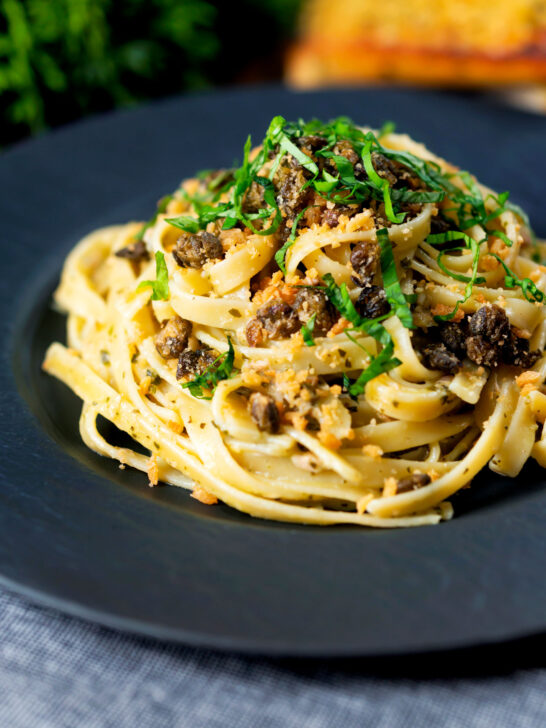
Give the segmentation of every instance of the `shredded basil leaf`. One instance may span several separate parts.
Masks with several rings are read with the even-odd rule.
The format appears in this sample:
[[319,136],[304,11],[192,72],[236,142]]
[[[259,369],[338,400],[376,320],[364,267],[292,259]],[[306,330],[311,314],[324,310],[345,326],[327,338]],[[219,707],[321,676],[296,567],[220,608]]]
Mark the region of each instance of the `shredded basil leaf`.
[[449,182],[441,172],[439,165],[429,161],[424,160],[408,152],[396,151],[380,146],[378,150],[384,156],[400,163],[409,169],[424,182],[426,186],[434,190],[442,190],[448,193],[448,194],[457,188]]
[[318,168],[315,162],[284,135],[282,135],[280,142],[280,150],[290,153],[304,168],[313,174],[318,174]]
[[380,322],[391,315],[390,313],[384,316],[373,319],[367,319],[358,314],[351,299],[345,283],[339,286],[335,283],[332,274],[328,273],[322,278],[326,284],[325,292],[329,299],[338,311],[348,320],[352,323],[354,328],[365,332],[380,342],[381,344],[386,345],[390,339],[390,335]]
[[513,273],[498,254],[494,253],[489,253],[492,255],[498,260],[504,269],[505,273],[505,285],[509,288],[519,287],[521,289],[524,296],[529,302],[543,302],[545,298],[545,295],[530,278],[518,279],[514,272]]
[[442,259],[443,255],[452,252],[463,250],[461,246],[444,251],[440,251],[437,259],[437,263],[444,273],[456,280],[466,283],[465,291],[463,299],[457,301],[456,305],[451,313],[443,315],[435,315],[435,320],[439,322],[452,320],[457,313],[460,306],[468,300],[472,294],[472,289],[475,284],[480,284],[485,282],[485,278],[478,276],[478,268],[480,252],[480,246],[486,239],[478,242],[464,233],[455,231],[447,231],[449,232],[427,236],[427,242],[433,245],[458,240],[464,240],[467,246],[467,248],[471,250],[473,257],[471,277],[450,270],[443,264]]
[[294,244],[298,225],[304,213],[307,211],[308,207],[306,207],[297,215],[292,225],[291,232],[288,238],[281,248],[275,253],[275,260],[283,273],[286,273],[285,260],[286,254],[289,248]]
[[168,300],[169,296],[169,289],[168,270],[163,252],[158,251],[155,253],[156,269],[156,280],[154,281],[149,280],[143,281],[138,285],[137,290],[147,287],[151,287],[152,291],[151,300]]
[[315,175],[318,174],[318,168],[315,162],[298,147],[283,130],[286,125],[286,120],[281,116],[276,116],[272,121],[268,130],[266,137],[272,140],[274,144],[279,144],[279,152],[286,152],[290,154],[308,171]]
[[[338,286],[335,282],[332,275],[328,273],[322,278],[326,284],[325,292],[331,302],[343,316],[353,324],[354,330],[364,332],[376,339],[383,347],[382,351],[376,356],[371,358],[370,364],[353,383],[348,386],[349,395],[356,396],[363,393],[366,383],[380,374],[398,366],[402,362],[393,356],[394,346],[392,338],[389,333],[380,322],[391,314],[375,319],[365,319],[358,314],[350,298],[346,285]],[[347,330],[345,334],[351,338]]]
[[312,315],[307,322],[302,325],[301,331],[303,339],[305,344],[310,347],[315,346],[315,342],[313,337],[313,333],[316,319],[316,312],[312,314]]
[[445,196],[445,192],[440,190],[436,191],[427,191],[403,189],[397,190],[393,189],[391,192],[392,201],[396,202],[417,203],[428,203],[444,201]]
[[331,302],[342,315],[356,327],[367,321],[358,314],[350,297],[346,284],[343,283],[341,287],[336,284],[332,275],[328,273],[322,278],[326,284],[325,292]]
[[221,353],[204,372],[193,379],[182,384],[182,388],[187,388],[194,397],[201,399],[210,400],[218,383],[223,380],[229,379],[233,372],[234,364],[234,348],[230,337],[228,335],[228,351]]
[[189,216],[180,216],[176,218],[170,218],[166,219],[166,222],[184,231],[191,233],[198,233],[201,227],[199,220]]
[[269,227],[261,230],[256,230],[249,221],[250,216],[242,218],[253,232],[263,235],[271,234],[277,230],[282,218],[281,210],[277,207],[275,190],[272,181],[265,177],[256,175],[252,180],[264,188],[264,200],[270,206],[267,209],[267,216],[274,213],[274,219]]
[[377,231],[377,239],[381,250],[380,261],[384,287],[387,299],[394,313],[406,328],[414,328],[413,319],[412,314],[407,301],[401,289],[398,277],[392,248],[389,237],[388,230],[384,228]]
[[370,138],[366,143],[362,152],[362,158],[366,172],[371,182],[382,192],[387,218],[392,222],[396,224],[402,223],[407,213],[402,213],[398,215],[394,213],[390,190],[389,182],[378,174],[373,165],[371,154],[372,141]]
[[[207,186],[207,190],[191,198],[182,189],[181,193],[192,205],[195,216],[185,215],[169,219],[169,223],[193,235],[215,221],[227,230],[238,225],[247,227],[258,235],[274,234],[282,223],[282,217],[273,180],[284,157],[289,154],[301,165],[307,176],[301,189],[310,188],[334,204],[370,206],[370,200],[383,201],[386,217],[392,224],[400,224],[408,214],[400,209],[403,204],[440,203],[448,197],[453,206],[444,206],[441,212],[450,214],[450,218],[463,232],[478,224],[485,230],[486,238],[497,237],[509,246],[512,242],[503,230],[496,230],[492,224],[506,209],[514,212],[530,229],[528,217],[523,210],[509,201],[508,191],[497,195],[485,193],[472,175],[465,171],[445,173],[437,162],[419,158],[410,152],[393,150],[383,146],[380,140],[395,127],[389,121],[376,133],[363,131],[346,117],[339,117],[326,123],[315,119],[289,122],[280,115],[272,119],[261,146],[251,159],[251,138],[246,139],[242,163],[237,169],[229,170],[213,179]],[[387,180],[374,168],[373,152],[402,165],[421,181],[422,189],[392,188]],[[365,175],[345,157],[333,151],[340,141],[349,141],[355,152],[362,159]],[[252,213],[245,210],[244,201],[252,184],[262,187],[263,206]],[[319,136],[324,146],[314,149],[312,157],[304,152],[300,140],[307,135]],[[286,252],[295,239],[293,234],[274,257],[284,273]],[[328,159],[337,171],[336,175],[315,162]],[[391,305],[400,307],[405,320],[409,321],[400,298],[395,291],[396,302]],[[459,237],[449,239],[464,240],[467,248],[474,249],[462,232],[452,232]],[[267,176],[260,175],[264,164],[272,159]],[[486,204],[489,199],[495,200],[496,208],[489,212]],[[155,222],[157,215],[137,235],[141,237],[149,226]],[[475,284],[479,279],[474,269],[471,278]],[[438,264],[443,265],[441,253]],[[157,212],[164,210],[161,203]],[[435,244],[431,235],[428,242]]]
[[344,374],[344,384],[346,378],[348,383],[346,387],[347,391],[352,397],[356,397],[364,392],[366,383],[380,374],[389,371],[397,366],[401,363],[398,359],[392,356],[394,349],[394,344],[390,336],[382,351],[375,357],[368,352],[366,348],[351,335],[346,329],[344,334],[356,345],[364,351],[370,358],[371,363],[352,384],[348,377]]
[[348,388],[348,391],[351,396],[357,396],[363,393],[365,389],[365,385],[370,381],[381,374],[387,372],[401,364],[400,360],[393,356],[394,348],[394,344],[391,337],[391,339],[377,356],[373,357],[369,365]]
[[448,232],[437,234],[430,234],[425,241],[431,245],[435,245],[460,240],[464,241],[469,248],[473,240],[469,235],[459,231],[446,231]]
[[[344,371],[342,378],[343,386],[344,391],[348,393],[352,385],[351,379],[348,376]],[[352,399],[357,399],[357,396],[353,395],[350,395]]]
[[501,239],[508,247],[512,247],[512,242],[508,237],[503,231],[496,230],[491,234],[495,237],[497,237]]
[[335,177],[328,172],[327,170],[323,170],[322,174],[323,178],[322,180],[314,180],[313,185],[316,190],[321,193],[328,193],[332,191],[338,185],[339,181],[339,177]]
[[142,227],[136,234],[135,237],[136,240],[142,240],[145,233],[148,229],[154,225],[157,220],[159,214],[164,213],[169,203],[175,196],[171,194],[163,197],[158,201],[156,212],[152,218],[146,223]]
[[392,121],[385,121],[382,126],[378,132],[378,138],[381,138],[396,131],[396,124]]

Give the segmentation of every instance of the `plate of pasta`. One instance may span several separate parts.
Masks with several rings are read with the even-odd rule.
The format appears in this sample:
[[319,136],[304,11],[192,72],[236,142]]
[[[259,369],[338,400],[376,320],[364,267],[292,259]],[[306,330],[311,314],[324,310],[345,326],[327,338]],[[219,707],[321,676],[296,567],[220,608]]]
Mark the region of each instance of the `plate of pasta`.
[[[0,564],[5,581],[65,609],[111,625],[197,644],[285,654],[388,654],[491,642],[543,631],[544,585],[531,575],[544,566],[546,431],[546,242],[546,218],[535,186],[545,153],[544,120],[471,99],[421,92],[382,91],[293,94],[276,88],[199,96],[87,122],[8,152],[3,173],[16,181],[2,225],[17,244],[13,262],[26,276],[8,276],[5,320],[14,320],[5,392],[19,398],[6,434],[4,534],[22,548]],[[28,188],[29,202],[13,202],[18,185]],[[17,485],[28,497],[15,511]],[[19,536],[22,517],[33,527],[25,537]],[[408,619],[395,618],[402,603]]]

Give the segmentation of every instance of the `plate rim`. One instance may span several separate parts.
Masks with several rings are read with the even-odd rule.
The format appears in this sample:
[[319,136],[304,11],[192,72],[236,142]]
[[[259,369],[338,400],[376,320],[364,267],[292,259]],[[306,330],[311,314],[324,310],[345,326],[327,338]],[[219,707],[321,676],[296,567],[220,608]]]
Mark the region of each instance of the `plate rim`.
[[[216,634],[201,634],[191,630],[168,627],[124,616],[117,616],[53,594],[24,585],[0,573],[0,583],[9,589],[47,607],[58,609],[75,617],[133,634],[190,645],[257,655],[317,657],[386,656],[418,654],[480,646],[472,636],[468,641],[458,640],[451,643],[444,641],[442,645],[435,648],[426,647],[421,651],[412,647],[407,650],[393,649],[370,653],[365,651],[358,642],[352,651],[345,646],[340,650],[297,646],[293,652],[277,639],[273,643],[266,640],[262,645],[253,637],[250,644],[242,644],[241,638],[221,637]],[[50,138],[61,136],[68,131],[81,133],[88,126],[108,124],[111,119],[129,116],[136,111],[153,110],[164,105],[179,104],[188,97],[172,97],[130,110],[107,112],[57,130],[52,133],[16,145],[6,152],[4,156],[24,151],[35,145],[47,145]],[[542,629],[514,633],[501,639],[494,637],[483,640],[482,645],[489,645],[522,639],[542,633]],[[58,270],[58,260],[62,255],[57,251],[48,257],[50,265],[38,275],[31,275],[27,281],[29,287],[38,276],[41,280],[50,275],[49,268]],[[189,98],[208,98],[242,93],[240,88],[202,92]],[[36,421],[36,414],[23,393],[17,391],[17,396],[28,409],[32,418]],[[245,89],[246,95],[252,95],[257,89],[279,89],[277,85],[259,86]],[[5,354],[11,359],[10,345],[14,339],[14,332],[9,330]],[[35,422],[36,427],[44,434],[43,422]],[[340,93],[348,89],[335,89],[326,93]],[[82,463],[73,458],[75,467],[84,467]],[[434,96],[438,94],[427,90],[425,95]],[[419,95],[422,91],[415,91],[413,95]],[[1,309],[5,310],[3,298]],[[60,447],[58,440],[55,446]],[[314,92],[304,92],[308,95]]]

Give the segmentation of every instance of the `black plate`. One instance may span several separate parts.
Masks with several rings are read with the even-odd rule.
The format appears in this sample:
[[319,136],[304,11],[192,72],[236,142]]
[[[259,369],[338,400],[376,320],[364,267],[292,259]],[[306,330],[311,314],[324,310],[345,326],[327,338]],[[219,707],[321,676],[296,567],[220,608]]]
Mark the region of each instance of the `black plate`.
[[50,340],[64,337],[64,320],[48,306],[63,258],[80,236],[101,225],[149,217],[156,199],[198,169],[231,164],[249,131],[259,139],[272,115],[329,117],[342,114],[375,126],[387,118],[443,156],[475,172],[486,183],[500,191],[510,187],[514,199],[528,209],[539,233],[546,234],[545,171],[546,165],[546,120],[473,98],[422,92],[383,90],[294,94],[278,88],[254,88],[172,100],[149,107],[93,119],[8,150],[0,161],[0,227],[2,247],[1,327],[7,355],[0,370],[2,456],[0,460],[0,572],[3,582],[40,601],[108,625],[158,637],[228,649],[286,655],[387,655],[496,642],[543,631],[546,627],[545,551],[546,495],[544,473],[531,464],[516,481],[485,472],[469,490],[454,499],[456,519],[440,526],[398,531],[378,531],[344,527],[323,528],[288,525],[255,520],[223,506],[204,507],[177,488],[148,488],[143,474],[125,470],[85,449],[76,428],[80,402],[62,385],[39,371],[44,351]]

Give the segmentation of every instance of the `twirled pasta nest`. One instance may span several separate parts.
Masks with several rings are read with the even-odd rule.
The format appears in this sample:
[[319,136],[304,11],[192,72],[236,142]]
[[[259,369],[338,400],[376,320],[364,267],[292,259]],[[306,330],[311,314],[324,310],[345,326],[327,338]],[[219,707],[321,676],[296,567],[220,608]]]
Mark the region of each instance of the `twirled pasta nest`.
[[[71,387],[84,402],[80,424],[83,440],[95,451],[146,472],[152,486],[164,482],[189,488],[202,503],[223,502],[256,517],[315,524],[349,523],[386,527],[428,524],[452,517],[449,499],[487,464],[496,472],[515,477],[530,456],[546,465],[546,443],[539,432],[546,415],[546,396],[542,390],[546,370],[544,298],[546,270],[540,263],[542,243],[536,241],[523,210],[432,154],[421,145],[387,127],[376,133],[345,120],[288,123],[276,116],[260,146],[252,150],[248,139],[240,168],[202,173],[162,200],[152,220],[101,229],[85,237],[68,256],[54,300],[68,315],[68,348],[56,342],[49,348],[43,367]],[[101,414],[150,452],[111,444],[96,428]]]

